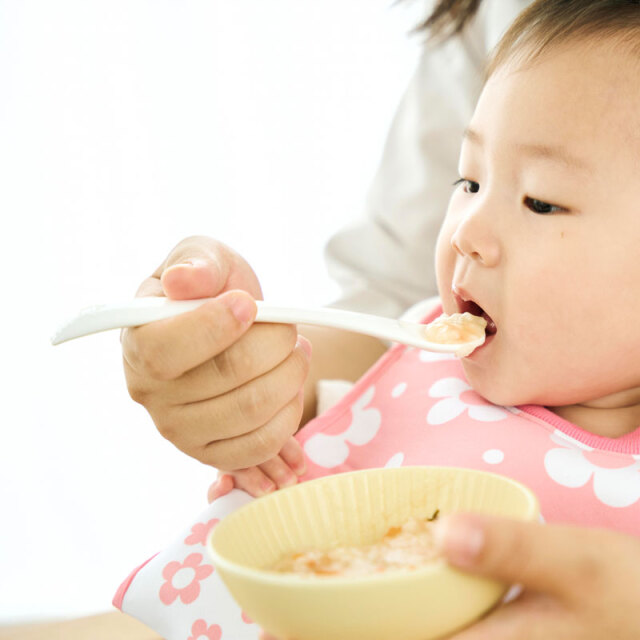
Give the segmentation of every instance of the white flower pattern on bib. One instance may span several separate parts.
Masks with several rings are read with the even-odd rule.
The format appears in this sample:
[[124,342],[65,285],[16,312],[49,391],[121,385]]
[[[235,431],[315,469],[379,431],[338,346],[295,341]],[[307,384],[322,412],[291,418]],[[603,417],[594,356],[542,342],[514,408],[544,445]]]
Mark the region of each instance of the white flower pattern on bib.
[[304,445],[304,451],[312,462],[324,468],[334,468],[344,463],[349,456],[349,444],[362,446],[370,442],[377,434],[381,424],[381,414],[378,409],[366,407],[374,397],[375,387],[371,386],[351,405],[352,421],[343,433],[333,435],[322,433],[314,434]]
[[553,448],[546,453],[544,460],[544,467],[550,478],[560,485],[571,488],[584,487],[593,476],[593,492],[598,500],[609,507],[620,508],[627,507],[640,500],[640,460],[634,457],[622,456],[616,457],[610,456],[606,458],[607,466],[603,466],[603,459],[599,459],[600,465],[589,459],[593,448],[579,442],[559,431],[555,431],[549,438],[561,448]]
[[448,377],[437,380],[429,390],[429,397],[444,398],[436,403],[430,408],[427,417],[427,422],[436,426],[451,421],[466,411],[472,419],[484,422],[491,422],[505,419],[509,414],[503,409],[489,403],[483,399],[471,388],[469,384],[459,378]]

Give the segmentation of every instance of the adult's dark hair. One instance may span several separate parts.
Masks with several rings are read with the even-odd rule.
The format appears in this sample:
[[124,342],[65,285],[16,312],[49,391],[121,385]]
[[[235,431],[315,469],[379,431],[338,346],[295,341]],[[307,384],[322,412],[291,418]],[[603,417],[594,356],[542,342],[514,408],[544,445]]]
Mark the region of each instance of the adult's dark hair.
[[438,0],[431,12],[422,22],[415,27],[414,32],[426,32],[429,38],[435,40],[446,39],[462,31],[465,26],[478,10],[482,0]]

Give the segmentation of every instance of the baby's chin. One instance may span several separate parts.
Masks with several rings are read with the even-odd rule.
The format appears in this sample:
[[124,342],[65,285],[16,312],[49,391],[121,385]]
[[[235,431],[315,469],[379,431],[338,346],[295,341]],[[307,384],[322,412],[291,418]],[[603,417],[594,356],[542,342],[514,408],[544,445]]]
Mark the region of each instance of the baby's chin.
[[514,406],[528,404],[532,404],[532,399],[526,389],[520,389],[514,388],[509,384],[501,384],[498,376],[492,375],[486,371],[479,371],[474,367],[472,362],[467,361],[463,358],[462,363],[468,382],[475,391],[486,400],[491,403],[500,406]]

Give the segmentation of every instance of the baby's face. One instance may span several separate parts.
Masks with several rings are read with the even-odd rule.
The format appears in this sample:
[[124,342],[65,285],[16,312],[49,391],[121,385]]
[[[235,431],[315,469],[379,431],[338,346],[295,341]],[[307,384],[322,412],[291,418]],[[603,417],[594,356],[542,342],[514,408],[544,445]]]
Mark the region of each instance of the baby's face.
[[437,256],[438,284],[446,313],[478,309],[464,300],[473,300],[495,322],[496,333],[462,363],[470,382],[478,392],[495,403],[508,405],[532,403],[553,406],[581,403],[640,386],[640,108],[640,61],[609,46],[587,47],[580,43],[551,51],[526,69],[503,68],[490,78],[480,98],[462,146],[459,173],[466,180],[455,188],[438,242]]

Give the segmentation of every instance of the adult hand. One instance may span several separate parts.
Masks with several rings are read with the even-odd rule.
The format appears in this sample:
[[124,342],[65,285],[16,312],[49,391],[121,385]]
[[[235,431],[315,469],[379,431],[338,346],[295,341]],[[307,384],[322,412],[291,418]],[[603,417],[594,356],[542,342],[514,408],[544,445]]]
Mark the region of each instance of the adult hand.
[[191,312],[124,331],[121,336],[127,385],[131,397],[147,409],[161,434],[182,451],[206,464],[227,471],[260,465],[257,469],[268,488],[292,485],[304,470],[302,450],[292,436],[298,428],[303,408],[303,385],[309,369],[310,343],[297,335],[296,325],[253,324],[256,312],[255,299],[263,298],[259,283],[249,265],[232,249],[210,238],[192,237],[180,242],[152,275],[140,285],[137,296],[166,296],[174,299],[215,298]]
[[601,640],[608,638],[619,640],[637,640],[640,636],[640,539],[608,530],[519,522],[502,519],[460,514],[444,519],[440,525],[439,537],[442,550],[450,563],[468,572],[522,585],[525,591],[519,598],[496,609],[485,618],[453,636],[449,640]]

